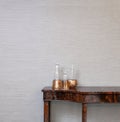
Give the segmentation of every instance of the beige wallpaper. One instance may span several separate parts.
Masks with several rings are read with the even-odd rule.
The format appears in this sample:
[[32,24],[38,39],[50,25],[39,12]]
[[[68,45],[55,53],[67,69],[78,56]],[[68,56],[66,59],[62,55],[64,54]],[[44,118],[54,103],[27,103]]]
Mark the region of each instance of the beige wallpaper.
[[[75,64],[79,70],[79,85],[98,86],[120,86],[120,23],[120,0],[25,0],[0,0],[0,122],[43,122],[43,103],[41,89],[45,86],[52,85],[53,75],[55,63],[59,63],[63,66],[69,67],[73,64]],[[81,104],[76,103],[58,102],[52,102],[52,109],[51,122],[81,122]],[[117,105],[109,105],[104,104],[100,105],[88,105],[88,122],[119,122],[119,116],[120,108],[119,104]]]

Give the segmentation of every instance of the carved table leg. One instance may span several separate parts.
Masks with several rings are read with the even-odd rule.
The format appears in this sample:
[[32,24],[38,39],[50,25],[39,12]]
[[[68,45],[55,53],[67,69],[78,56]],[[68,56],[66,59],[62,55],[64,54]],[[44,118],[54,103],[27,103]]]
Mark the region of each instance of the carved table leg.
[[44,101],[44,122],[50,122],[50,101]]
[[87,104],[86,103],[82,103],[82,122],[87,122]]

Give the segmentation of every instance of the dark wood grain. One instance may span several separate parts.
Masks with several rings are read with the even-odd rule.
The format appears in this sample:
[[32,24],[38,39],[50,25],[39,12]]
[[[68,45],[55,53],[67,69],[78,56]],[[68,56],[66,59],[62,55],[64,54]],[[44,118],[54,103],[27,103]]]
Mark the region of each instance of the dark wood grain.
[[42,90],[44,94],[43,97],[44,95],[44,101],[61,100],[65,100],[69,101],[78,102],[83,103],[81,102],[92,103],[101,103],[99,102],[103,103],[106,102],[104,103],[109,103],[120,102],[120,87],[77,87],[76,89],[68,90],[54,90],[50,87],[46,87]]
[[82,103],[82,122],[87,122],[87,104],[92,103],[120,103],[120,87],[76,87],[76,89],[64,90],[65,89],[58,90],[54,90],[50,87],[46,87],[41,91],[43,92],[44,108],[44,122],[50,122],[50,102],[54,100],[61,100],[75,102]]
[[82,103],[82,122],[87,122],[87,104],[86,103]]
[[45,101],[44,104],[44,122],[50,122],[50,102],[49,101]]

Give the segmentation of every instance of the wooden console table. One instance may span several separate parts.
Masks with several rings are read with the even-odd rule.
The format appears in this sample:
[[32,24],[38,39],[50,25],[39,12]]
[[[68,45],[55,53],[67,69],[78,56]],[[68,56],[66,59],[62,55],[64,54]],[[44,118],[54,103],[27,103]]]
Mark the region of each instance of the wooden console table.
[[94,103],[120,103],[120,87],[76,87],[76,89],[70,90],[54,90],[50,87],[46,87],[41,91],[43,92],[44,108],[44,122],[50,122],[50,102],[54,100],[59,100],[75,102],[82,103],[82,122],[87,122],[87,104]]

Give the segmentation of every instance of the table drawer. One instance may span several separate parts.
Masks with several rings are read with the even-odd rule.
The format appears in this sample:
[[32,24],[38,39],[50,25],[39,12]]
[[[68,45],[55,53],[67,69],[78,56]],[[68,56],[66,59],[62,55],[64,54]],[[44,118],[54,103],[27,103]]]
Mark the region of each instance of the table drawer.
[[81,94],[77,93],[68,92],[64,92],[60,91],[62,92],[56,91],[54,92],[45,92],[44,95],[44,100],[46,101],[59,100],[63,100],[77,102],[83,102],[83,96]]
[[113,103],[114,102],[114,98],[112,94],[108,95],[109,94],[97,94],[95,95],[85,95],[84,98],[84,102],[87,103]]
[[115,99],[116,97],[115,102],[116,102],[120,103],[120,94],[116,94],[116,95]]

